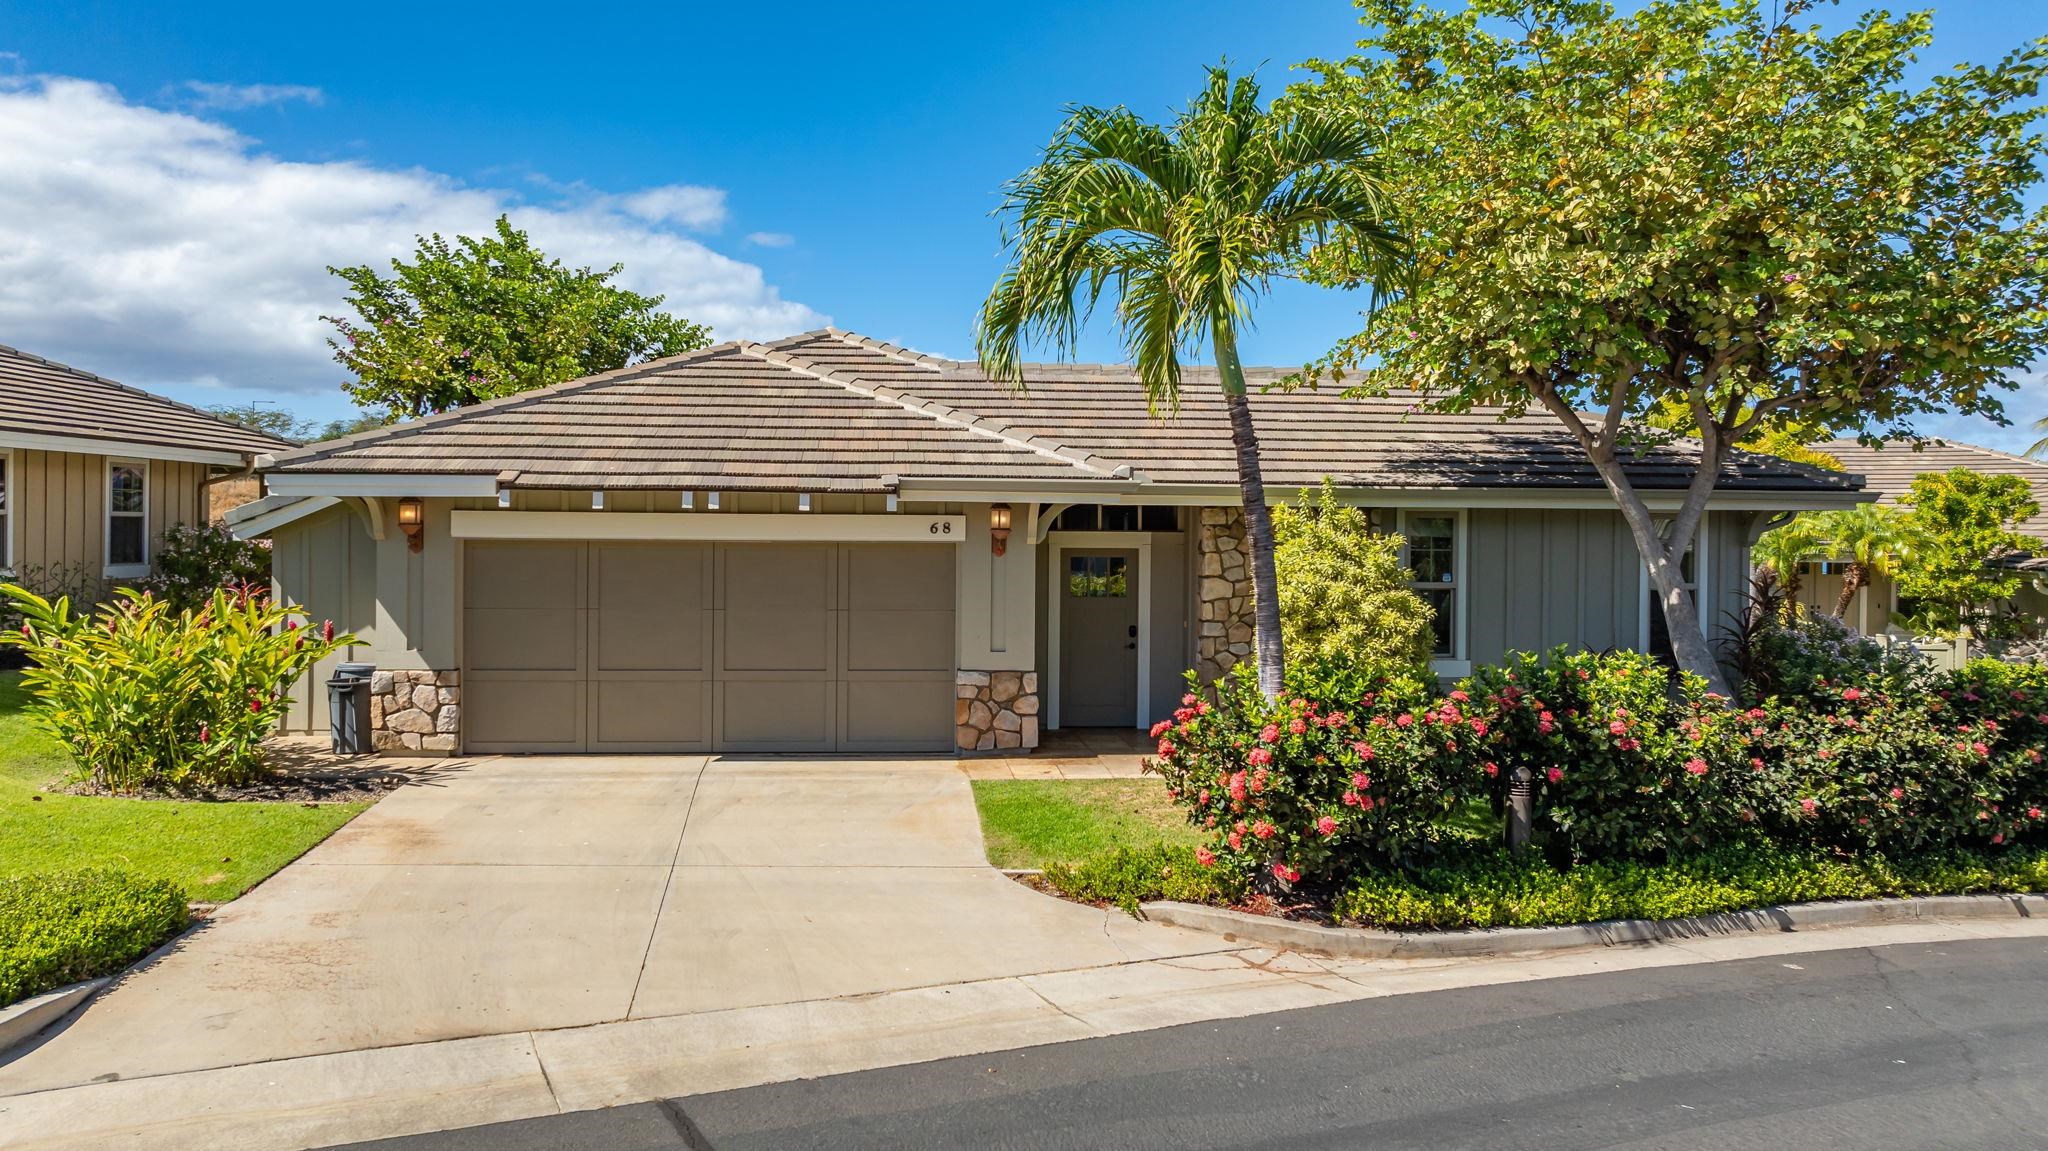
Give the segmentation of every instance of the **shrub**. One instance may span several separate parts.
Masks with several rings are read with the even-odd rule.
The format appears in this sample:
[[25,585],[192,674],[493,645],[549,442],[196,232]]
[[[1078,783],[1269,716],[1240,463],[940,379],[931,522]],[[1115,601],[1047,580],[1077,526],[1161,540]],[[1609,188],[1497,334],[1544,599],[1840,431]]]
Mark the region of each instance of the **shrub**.
[[1737,656],[1745,677],[1744,696],[1753,702],[1774,698],[1831,705],[1845,688],[1899,694],[1920,691],[1929,672],[1925,659],[1910,645],[1885,646],[1855,633],[1839,619],[1793,604],[1789,613],[1773,619],[1746,636],[1746,650]]
[[1196,852],[1201,862],[1258,883],[1330,879],[1427,849],[1442,836],[1441,823],[1458,805],[1479,794],[1480,782],[1458,748],[1467,734],[1455,707],[1432,706],[1431,695],[1417,676],[1373,669],[1348,660],[1299,659],[1289,669],[1288,690],[1277,703],[1265,700],[1249,667],[1237,668],[1216,683],[1214,704],[1197,694],[1195,678],[1174,717],[1154,727],[1159,753],[1150,768],[1167,779],[1170,795],[1213,840]]
[[139,586],[177,611],[202,608],[218,589],[268,588],[270,580],[270,551],[263,543],[238,539],[222,525],[209,524],[200,526],[174,525],[163,532],[152,559],[152,572]]
[[1467,753],[1479,758],[1495,804],[1501,805],[1514,772],[1525,767],[1532,777],[1539,827],[1558,856],[1569,859],[1656,858],[1713,846],[1753,831],[1766,796],[1747,751],[1739,721],[1697,676],[1671,674],[1652,657],[1636,653],[1573,653],[1559,647],[1545,658],[1523,653],[1504,667],[1480,667],[1451,694],[1450,703],[1467,709],[1468,726],[1476,735]]
[[1343,922],[1395,930],[1524,927],[1624,919],[1667,919],[1821,900],[2048,890],[2048,851],[2025,851],[1986,856],[1962,852],[1930,854],[1893,863],[1880,856],[1857,858],[1747,844],[1659,864],[1618,861],[1558,867],[1534,855],[1515,857],[1496,851],[1413,873],[1364,875],[1336,901],[1335,916]]
[[286,691],[317,661],[355,639],[335,633],[331,622],[318,629],[308,628],[303,613],[256,596],[216,591],[203,609],[177,612],[147,594],[124,589],[90,617],[72,614],[68,600],[50,601],[18,587],[4,586],[0,590],[27,622],[0,636],[0,643],[23,649],[33,660],[22,681],[34,700],[28,711],[70,749],[81,772],[106,789],[126,792],[145,787],[200,788],[244,782],[262,769],[261,742],[276,723]]
[[1066,897],[1086,902],[1112,904],[1134,913],[1140,902],[1163,899],[1193,902],[1230,902],[1242,892],[1242,886],[1231,874],[1199,863],[1193,848],[1161,844],[1138,848],[1122,847],[1072,863],[1052,862],[1042,871],[1045,881]]
[[1411,575],[1401,562],[1401,538],[1374,530],[1366,511],[1340,503],[1327,478],[1318,492],[1303,491],[1296,506],[1279,505],[1272,509],[1283,639],[1291,658],[1338,657],[1402,664],[1426,664],[1433,644],[1432,609],[1408,586]]
[[189,919],[184,893],[166,881],[141,879],[121,872],[93,871],[0,879],[0,1007],[67,984],[115,972],[143,956],[181,929]]

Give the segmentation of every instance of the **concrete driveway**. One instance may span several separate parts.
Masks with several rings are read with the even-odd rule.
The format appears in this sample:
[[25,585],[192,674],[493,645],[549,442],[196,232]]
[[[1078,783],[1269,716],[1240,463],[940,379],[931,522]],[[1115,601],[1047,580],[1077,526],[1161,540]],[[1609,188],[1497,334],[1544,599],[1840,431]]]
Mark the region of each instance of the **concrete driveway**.
[[399,790],[90,1006],[71,1026],[0,1068],[0,1095],[344,1051],[845,997],[1224,951],[1223,940],[1061,902],[1024,889],[986,865],[968,780],[953,760],[504,757],[465,762]]

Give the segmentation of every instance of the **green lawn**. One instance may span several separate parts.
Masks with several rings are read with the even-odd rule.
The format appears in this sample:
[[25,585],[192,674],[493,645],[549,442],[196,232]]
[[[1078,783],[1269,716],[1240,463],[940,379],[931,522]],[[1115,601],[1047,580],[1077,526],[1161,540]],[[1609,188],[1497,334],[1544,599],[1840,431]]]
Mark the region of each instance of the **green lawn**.
[[1152,778],[1131,780],[977,780],[973,786],[990,863],[997,867],[1027,869],[1044,867],[1048,862],[1075,862],[1119,846],[1141,847],[1159,843],[1194,845],[1204,838],[1185,822],[1183,813],[1167,800],[1163,781]]
[[17,672],[0,672],[0,877],[103,866],[178,883],[195,902],[220,902],[234,898],[305,852],[368,806],[362,803],[304,806],[294,803],[223,803],[142,800],[45,794],[39,789],[66,776],[72,766],[67,752],[21,713],[26,697]]

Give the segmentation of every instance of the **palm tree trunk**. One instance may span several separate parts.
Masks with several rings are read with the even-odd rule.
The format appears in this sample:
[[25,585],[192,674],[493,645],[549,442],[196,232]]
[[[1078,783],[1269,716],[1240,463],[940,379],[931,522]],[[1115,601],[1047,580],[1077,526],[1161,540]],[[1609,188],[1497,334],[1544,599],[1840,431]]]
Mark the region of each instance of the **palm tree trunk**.
[[1852,604],[1858,592],[1867,582],[1867,572],[1863,564],[1852,562],[1845,573],[1841,589],[1834,613],[1837,618],[1846,621],[1846,612]]
[[1212,325],[1214,348],[1229,418],[1238,472],[1254,593],[1254,620],[1258,678],[1261,692],[1270,701],[1282,695],[1285,668],[1274,554],[1274,535],[1270,510],[1265,499],[1258,441],[1248,400],[1245,379],[1236,348],[1234,330],[1228,319],[1220,318]]

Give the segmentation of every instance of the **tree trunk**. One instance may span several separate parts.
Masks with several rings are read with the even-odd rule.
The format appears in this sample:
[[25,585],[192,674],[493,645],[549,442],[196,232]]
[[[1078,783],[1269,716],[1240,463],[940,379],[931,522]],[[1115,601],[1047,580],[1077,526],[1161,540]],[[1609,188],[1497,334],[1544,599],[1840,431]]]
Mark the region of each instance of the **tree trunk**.
[[1844,573],[1842,585],[1834,613],[1837,618],[1846,622],[1846,612],[1854,601],[1857,594],[1868,582],[1868,571],[1862,563],[1852,562]]
[[1242,366],[1238,356],[1233,329],[1228,319],[1220,318],[1212,326],[1214,348],[1229,418],[1238,471],[1254,595],[1254,621],[1258,679],[1262,694],[1269,700],[1279,699],[1284,685],[1284,657],[1274,553],[1274,535],[1270,511],[1265,498],[1257,435],[1252,418]]

